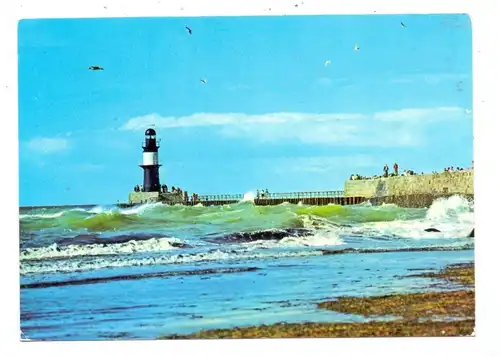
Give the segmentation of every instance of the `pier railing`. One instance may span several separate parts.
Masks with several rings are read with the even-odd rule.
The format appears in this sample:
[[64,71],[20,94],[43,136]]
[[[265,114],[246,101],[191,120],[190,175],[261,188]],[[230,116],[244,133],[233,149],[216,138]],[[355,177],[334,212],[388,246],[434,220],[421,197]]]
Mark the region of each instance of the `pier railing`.
[[[290,199],[313,198],[335,198],[344,196],[344,191],[341,190],[337,191],[327,191],[305,192],[274,193],[265,193],[259,192],[260,197],[255,197],[255,199]],[[244,196],[243,194],[222,194],[218,195],[199,195],[198,198],[199,201],[239,201],[243,200]]]
[[239,201],[243,199],[244,195],[242,194],[223,194],[219,195],[199,195],[198,198],[199,201]]
[[264,193],[264,195],[260,197],[257,197],[257,199],[289,199],[312,198],[328,198],[343,197],[345,192],[340,190],[338,191],[326,191],[306,192],[302,192],[280,193]]

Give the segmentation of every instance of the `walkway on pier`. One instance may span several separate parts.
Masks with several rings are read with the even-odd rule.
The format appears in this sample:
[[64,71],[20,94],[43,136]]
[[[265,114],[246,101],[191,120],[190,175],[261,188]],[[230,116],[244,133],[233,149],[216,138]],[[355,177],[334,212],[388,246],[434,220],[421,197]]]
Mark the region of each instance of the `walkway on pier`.
[[[352,205],[361,203],[368,199],[361,197],[344,197],[344,191],[325,191],[317,192],[303,192],[281,193],[264,193],[264,196],[253,198],[254,205],[278,205],[284,203],[296,204],[300,203],[308,205],[326,205],[330,204],[343,205]],[[201,195],[195,200],[190,200],[177,203],[164,203],[170,205],[179,204],[193,206],[200,204],[204,206],[218,206],[238,203],[245,200],[245,194],[221,194],[219,195]],[[135,204],[119,204],[120,207],[129,207]],[[250,195],[246,200],[252,200]]]
[[[312,197],[310,198],[272,198],[256,199],[253,201],[255,205],[278,205],[284,203],[296,204],[301,203],[307,205],[326,205],[330,204],[341,205],[350,205],[359,204],[368,199],[361,197]],[[200,204],[206,206],[214,206],[232,204],[240,202],[243,200],[207,200],[203,201],[199,200],[200,201],[193,201],[185,202],[182,204],[192,206]]]

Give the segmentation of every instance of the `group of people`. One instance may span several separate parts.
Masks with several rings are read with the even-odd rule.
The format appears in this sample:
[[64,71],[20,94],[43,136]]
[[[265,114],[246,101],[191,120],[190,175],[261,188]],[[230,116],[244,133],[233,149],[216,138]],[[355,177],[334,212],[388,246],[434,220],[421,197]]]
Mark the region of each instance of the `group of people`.
[[[184,198],[184,201],[189,201],[190,199],[189,195],[187,191],[184,191],[180,188],[173,186],[172,186],[170,192],[167,185],[163,183],[160,187],[160,192],[163,194],[182,194]],[[134,192],[144,192],[144,187],[141,185],[136,185],[134,188]],[[199,199],[199,195],[195,193],[192,193],[191,197],[191,201],[198,201]]]
[[399,174],[399,165],[396,163],[394,163],[393,168],[393,174],[392,172],[390,176],[389,173],[389,168],[387,164],[384,165],[383,170],[383,177],[396,176],[400,175]]
[[[189,200],[189,195],[187,191],[183,191],[182,189],[178,187],[173,186],[171,187],[171,191],[170,193],[175,194],[182,194],[184,199],[184,201],[188,202],[190,199]],[[198,194],[194,193],[192,193],[191,197],[191,201],[197,201],[200,199],[199,198]],[[162,190],[161,189],[162,193],[169,193],[168,189],[168,187],[167,185],[163,185],[161,186]]]
[[[394,163],[393,168],[393,172],[389,174],[389,168],[387,164],[384,165],[383,169],[383,173],[381,176],[375,175],[371,177],[362,176],[358,174],[351,174],[350,178],[348,179],[353,180],[362,180],[375,179],[385,177],[389,177],[398,176],[399,174],[399,165],[396,163]],[[405,170],[405,174],[409,175],[413,175],[415,173],[411,170]]]
[[269,197],[269,193],[268,189],[264,190],[257,190],[257,199],[264,199]]
[[[199,200],[199,195],[195,193],[193,193],[191,197],[191,201],[193,201],[194,202]],[[188,201],[188,197],[186,192],[185,196],[185,200]]]
[[[175,194],[182,194],[183,192],[184,191],[180,188],[177,188],[174,186],[171,187],[171,191],[170,193]],[[161,193],[169,193],[169,192],[168,187],[166,184],[162,184],[161,187]]]
[[464,168],[459,167],[455,167],[455,169],[452,165],[451,167],[447,167],[443,169],[443,172],[449,172],[460,171],[464,171]]

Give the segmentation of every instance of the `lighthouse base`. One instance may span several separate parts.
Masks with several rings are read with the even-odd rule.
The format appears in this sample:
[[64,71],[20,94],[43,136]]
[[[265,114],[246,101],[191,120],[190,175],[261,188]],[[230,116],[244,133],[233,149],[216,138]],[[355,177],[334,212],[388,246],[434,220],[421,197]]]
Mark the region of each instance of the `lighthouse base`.
[[177,193],[170,193],[148,192],[130,192],[129,195],[129,204],[139,204],[150,203],[163,202],[173,204],[179,203],[183,203],[184,199],[183,194]]

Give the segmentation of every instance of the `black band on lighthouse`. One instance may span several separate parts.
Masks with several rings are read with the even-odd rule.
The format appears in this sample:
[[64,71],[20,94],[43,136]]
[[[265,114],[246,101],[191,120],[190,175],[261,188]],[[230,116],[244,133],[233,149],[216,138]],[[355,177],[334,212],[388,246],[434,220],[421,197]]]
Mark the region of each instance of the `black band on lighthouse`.
[[160,192],[161,190],[160,182],[159,177],[159,167],[162,165],[158,165],[146,166],[142,165],[139,167],[143,168],[144,172],[144,180],[143,187],[145,192]]
[[161,190],[159,175],[159,167],[161,166],[158,162],[158,150],[159,146],[156,141],[156,133],[154,129],[150,128],[145,131],[145,141],[142,147],[143,149],[143,164],[139,166],[144,169],[144,180],[143,187],[145,192],[160,192]]

